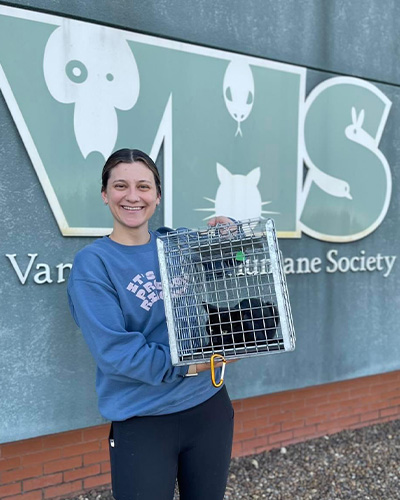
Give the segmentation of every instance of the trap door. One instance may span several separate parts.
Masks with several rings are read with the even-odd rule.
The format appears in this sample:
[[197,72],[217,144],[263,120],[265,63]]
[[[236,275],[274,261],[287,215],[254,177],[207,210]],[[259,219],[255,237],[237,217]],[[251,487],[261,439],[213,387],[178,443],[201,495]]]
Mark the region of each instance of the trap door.
[[292,351],[295,347],[295,334],[291,310],[285,274],[283,268],[282,255],[280,251],[276,234],[274,222],[272,219],[268,219],[266,223],[266,234],[270,251],[271,265],[271,270],[275,287],[277,304],[281,326],[281,331],[283,339],[285,351]]
[[208,336],[206,331],[207,313],[203,305],[204,299],[203,294],[204,290],[203,285],[204,280],[202,267],[198,262],[198,252],[188,246],[190,233],[186,232],[157,239],[157,246],[162,284],[172,363],[176,365],[189,364],[196,359],[202,359],[198,353],[208,342]]

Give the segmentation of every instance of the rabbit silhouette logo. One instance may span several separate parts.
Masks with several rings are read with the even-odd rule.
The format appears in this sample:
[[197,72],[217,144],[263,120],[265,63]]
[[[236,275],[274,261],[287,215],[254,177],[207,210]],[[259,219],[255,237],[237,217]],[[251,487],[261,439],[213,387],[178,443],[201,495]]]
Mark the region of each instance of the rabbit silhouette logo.
[[[352,241],[365,237],[377,228],[386,215],[391,198],[392,180],[388,161],[379,149],[379,144],[391,105],[387,97],[373,85],[368,82],[348,77],[337,77],[324,82],[313,90],[307,100],[303,142],[303,153],[307,169],[303,189],[300,195],[300,222],[302,231],[311,236],[321,240],[341,242]],[[319,145],[314,139],[319,132]]]

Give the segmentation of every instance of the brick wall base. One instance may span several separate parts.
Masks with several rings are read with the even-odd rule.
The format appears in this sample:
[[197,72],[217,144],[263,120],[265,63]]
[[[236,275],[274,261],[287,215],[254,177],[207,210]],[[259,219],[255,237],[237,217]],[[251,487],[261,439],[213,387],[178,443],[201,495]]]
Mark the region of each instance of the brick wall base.
[[[352,429],[400,418],[400,371],[297,390],[278,393],[234,401],[235,415],[235,428],[233,456],[248,455],[348,429]],[[37,500],[69,498],[86,490],[109,487],[110,481],[110,468],[108,460],[108,425],[100,426],[51,435],[0,445],[0,500]]]

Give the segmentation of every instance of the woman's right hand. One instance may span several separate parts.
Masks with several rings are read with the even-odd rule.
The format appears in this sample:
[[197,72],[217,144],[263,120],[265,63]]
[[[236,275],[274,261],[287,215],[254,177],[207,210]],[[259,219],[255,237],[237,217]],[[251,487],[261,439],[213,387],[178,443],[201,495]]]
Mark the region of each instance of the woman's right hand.
[[[205,371],[207,371],[211,369],[211,364],[210,362],[208,363],[204,363],[196,364],[196,371],[199,373]],[[214,367],[216,368],[224,366],[223,365],[223,361],[219,361],[214,363]],[[234,360],[230,360],[226,361],[226,364],[229,364],[238,361],[238,359],[232,359]]]

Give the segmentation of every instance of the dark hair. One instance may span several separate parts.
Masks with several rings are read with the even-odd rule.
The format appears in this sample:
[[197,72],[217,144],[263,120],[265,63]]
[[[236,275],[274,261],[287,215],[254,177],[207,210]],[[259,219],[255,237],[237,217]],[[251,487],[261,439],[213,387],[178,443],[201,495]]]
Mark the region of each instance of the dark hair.
[[102,175],[102,185],[101,190],[102,192],[106,190],[111,170],[116,167],[120,163],[128,163],[141,162],[145,164],[153,173],[158,196],[161,196],[161,181],[158,169],[153,160],[145,153],[139,150],[125,148],[114,152],[107,160],[103,168]]

